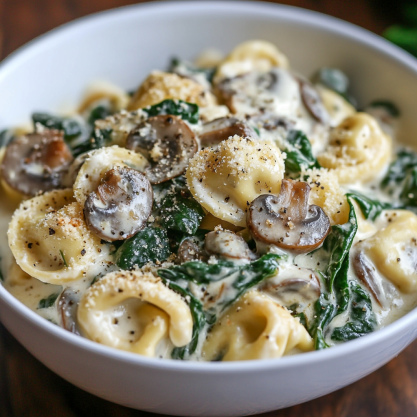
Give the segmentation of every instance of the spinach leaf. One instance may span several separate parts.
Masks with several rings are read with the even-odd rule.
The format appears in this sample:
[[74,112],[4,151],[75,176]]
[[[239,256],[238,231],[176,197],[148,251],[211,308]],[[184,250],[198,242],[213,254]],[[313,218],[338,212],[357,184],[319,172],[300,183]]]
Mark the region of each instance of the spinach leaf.
[[174,266],[170,268],[158,270],[158,274],[167,286],[182,295],[189,304],[193,320],[193,335],[192,340],[189,345],[181,348],[175,348],[171,354],[174,359],[183,359],[194,352],[198,344],[199,337],[205,326],[214,324],[216,317],[208,312],[203,310],[203,306],[200,300],[198,300],[188,288],[189,283],[193,282],[200,285],[221,280],[230,276],[236,273],[236,278],[232,285],[237,291],[234,297],[225,300],[223,306],[223,310],[237,299],[247,290],[260,282],[264,279],[274,275],[278,267],[278,260],[282,258],[280,255],[268,254],[253,262],[247,265],[236,266],[233,262],[225,261],[210,265],[199,261],[188,262],[178,266]]
[[334,68],[324,67],[319,70],[313,75],[312,80],[314,83],[318,83],[337,93],[356,108],[357,106],[357,102],[349,93],[349,78],[341,70]]
[[417,207],[417,166],[416,166],[409,170],[404,182],[403,188],[399,196],[399,198],[402,204],[407,207]]
[[83,130],[79,122],[73,119],[53,115],[46,113],[36,112],[32,114],[32,118],[35,130],[36,130],[36,124],[39,124],[49,129],[53,129],[60,130],[64,132],[64,139],[68,142],[82,134]]
[[197,67],[191,63],[181,60],[178,58],[172,58],[168,71],[176,73],[182,76],[191,76],[201,74],[204,76],[208,83],[212,83],[213,78],[216,71],[216,67],[210,68],[201,68]]
[[237,290],[233,297],[223,301],[223,310],[235,301],[246,291],[262,281],[276,273],[278,266],[278,260],[284,258],[280,255],[272,254],[268,254],[255,261],[245,265],[236,265],[230,261],[220,261],[215,264],[210,264],[199,261],[195,261],[187,262],[181,265],[165,269],[159,270],[158,273],[162,278],[174,282],[193,282],[199,285],[206,284],[222,280],[236,273],[236,277],[232,283],[232,287]]
[[181,117],[184,120],[188,121],[193,124],[198,123],[199,117],[199,109],[198,105],[186,102],[181,100],[176,100],[168,99],[157,104],[143,108],[142,110],[147,113],[150,118],[157,115],[173,115]]
[[376,319],[372,309],[372,303],[368,294],[364,291],[360,285],[353,281],[350,281],[350,288],[352,296],[351,303],[351,310],[348,323],[341,327],[335,328],[331,336],[331,339],[337,341],[345,341],[357,338],[374,331],[376,324]]
[[193,353],[194,353],[198,345],[199,337],[207,322],[206,316],[204,312],[202,303],[193,295],[189,289],[167,279],[163,279],[164,283],[170,288],[184,297],[188,302],[193,320],[192,340],[187,346],[174,348],[171,354],[173,359],[184,359]]
[[196,232],[205,214],[199,203],[192,198],[183,197],[180,192],[173,194],[169,194],[162,200],[159,208],[160,212],[161,224],[163,224],[166,228],[180,231],[191,235]]
[[12,131],[8,129],[7,129],[0,131],[0,148],[3,147],[7,146],[14,136]]
[[410,172],[417,164],[417,154],[409,150],[405,149],[401,149],[397,154],[397,158],[390,166],[386,175],[382,181],[380,185],[384,188],[390,186],[394,186],[402,182],[407,176]]
[[146,227],[134,236],[126,240],[117,250],[115,256],[115,261],[116,265],[125,270],[131,269],[135,266],[142,267],[148,262],[165,261],[171,254],[169,242],[166,230],[161,228],[151,227]]
[[37,308],[40,309],[48,308],[52,307],[55,303],[60,294],[61,293],[54,293],[45,298],[40,300]]
[[314,319],[311,325],[308,330],[310,334],[314,341],[315,349],[318,350],[323,349],[329,347],[325,341],[324,332],[327,326],[334,317],[336,312],[336,308],[335,304],[330,301],[329,294],[322,293],[319,298],[314,305]]
[[287,155],[285,162],[285,168],[286,172],[294,174],[302,171],[302,167],[309,168],[320,168],[320,165],[312,153],[311,143],[303,132],[297,130],[293,130],[288,133],[287,140],[290,145],[285,151]]
[[366,219],[375,220],[380,214],[383,210],[390,209],[393,207],[391,204],[382,202],[375,200],[369,198],[355,191],[351,191],[345,196],[355,201],[359,206],[365,218]]
[[355,211],[350,199],[348,199],[349,207],[350,205],[349,218],[347,223],[340,225],[333,225],[329,234],[324,241],[322,249],[328,253],[328,260],[327,267],[324,273],[328,284],[329,290],[331,293],[333,290],[333,284],[336,276],[342,267],[344,259],[349,257],[349,252],[358,227]]
[[95,122],[98,120],[102,120],[111,115],[113,113],[112,112],[109,107],[102,104],[100,104],[91,110],[88,120],[88,122],[93,129],[94,129]]
[[374,108],[382,108],[386,110],[392,117],[398,117],[400,116],[400,112],[397,106],[392,102],[388,100],[373,100],[369,105],[369,107]]
[[107,145],[111,142],[111,138],[112,128],[106,128],[104,129],[94,129],[90,138],[83,142],[73,147],[72,151],[74,158],[86,152],[100,148]]

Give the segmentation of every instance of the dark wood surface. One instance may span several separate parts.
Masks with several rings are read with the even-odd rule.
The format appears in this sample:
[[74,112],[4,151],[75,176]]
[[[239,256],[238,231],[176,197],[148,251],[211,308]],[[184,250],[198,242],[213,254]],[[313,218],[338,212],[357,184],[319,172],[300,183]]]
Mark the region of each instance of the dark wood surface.
[[[0,324],[0,417],[38,416],[43,417],[57,416],[62,417],[91,416],[99,415],[103,417],[154,416],[154,414],[131,410],[108,402],[91,395],[73,386],[51,372],[27,352]],[[417,416],[417,342],[413,342],[406,350],[384,367],[356,383],[319,399],[294,407],[264,414],[263,417],[294,417],[298,416],[321,417],[335,416],[340,417],[367,417],[371,416],[386,417],[400,416],[405,417]],[[31,39],[57,26],[74,19],[98,11],[133,3],[126,0],[0,0],[0,60]],[[281,2],[322,12],[344,19],[364,27],[376,33],[380,33],[399,18],[398,2],[391,1],[351,0],[347,1],[329,0],[295,0]]]

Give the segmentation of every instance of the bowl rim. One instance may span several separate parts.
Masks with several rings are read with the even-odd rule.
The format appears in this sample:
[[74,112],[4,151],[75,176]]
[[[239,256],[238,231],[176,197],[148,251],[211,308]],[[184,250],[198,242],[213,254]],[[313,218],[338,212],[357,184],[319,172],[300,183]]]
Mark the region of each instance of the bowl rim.
[[[16,68],[44,48],[70,38],[76,33],[88,30],[95,26],[100,26],[114,19],[125,19],[140,14],[142,19],[145,15],[150,17],[159,13],[169,13],[173,16],[181,10],[181,14],[198,14],[207,11],[232,12],[236,15],[274,18],[317,29],[323,32],[332,33],[372,49],[409,69],[417,75],[417,61],[413,56],[373,33],[348,22],[321,13],[292,6],[250,1],[211,1],[189,2],[185,0],[169,2],[151,2],[125,6],[96,13],[79,18],[49,31],[25,44],[9,55],[0,64],[0,81]],[[77,336],[55,325],[38,315],[10,294],[0,282],[0,301],[34,326],[69,344],[100,356],[151,369],[192,373],[206,372],[215,374],[238,373],[252,371],[272,371],[320,363],[345,356],[379,344],[406,331],[417,319],[417,308],[380,330],[357,339],[324,350],[308,352],[301,354],[272,359],[260,359],[248,361],[224,362],[203,362],[170,360],[147,357],[99,344],[83,337]]]

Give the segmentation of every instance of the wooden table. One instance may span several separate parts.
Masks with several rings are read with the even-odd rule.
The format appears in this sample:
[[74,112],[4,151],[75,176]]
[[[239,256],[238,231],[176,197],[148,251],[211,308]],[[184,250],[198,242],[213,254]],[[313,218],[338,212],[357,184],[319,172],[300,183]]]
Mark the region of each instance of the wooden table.
[[[0,416],[9,417],[13,416],[68,417],[99,415],[103,417],[151,416],[155,414],[131,410],[108,402],[80,390],[51,372],[27,352],[0,324]],[[403,416],[408,417],[417,416],[417,344],[416,341],[400,355],[384,367],[358,382],[325,397],[294,407],[261,415],[271,417],[309,416],[314,417],[346,416],[365,417],[373,416],[384,417]],[[133,3],[127,0],[0,0],[0,59],[4,57],[29,40],[61,24],[93,12]],[[342,2],[331,0],[295,0],[280,2],[323,12],[347,20],[380,34],[387,26],[398,19],[398,10],[390,8],[390,2],[386,0],[377,1],[353,0]]]

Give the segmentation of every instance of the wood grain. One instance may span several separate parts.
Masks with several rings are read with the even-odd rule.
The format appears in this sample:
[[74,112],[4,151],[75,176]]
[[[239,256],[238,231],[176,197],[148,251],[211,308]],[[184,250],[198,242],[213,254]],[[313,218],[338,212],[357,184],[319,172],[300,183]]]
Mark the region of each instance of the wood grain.
[[[0,324],[0,417],[56,417],[78,417],[99,415],[103,417],[134,417],[156,416],[153,414],[129,409],[104,401],[77,388],[51,372],[26,351]],[[326,396],[295,407],[263,414],[262,417],[296,417],[300,416],[319,417],[370,417],[417,416],[417,341],[384,367],[358,382]],[[135,2],[123,0],[0,0],[0,58],[3,58],[28,41],[51,29],[76,18],[98,11],[130,4]],[[398,18],[398,11],[391,1],[376,1],[352,0],[344,2],[332,0],[292,0],[280,2],[326,13],[362,26],[376,33],[380,33]]]

